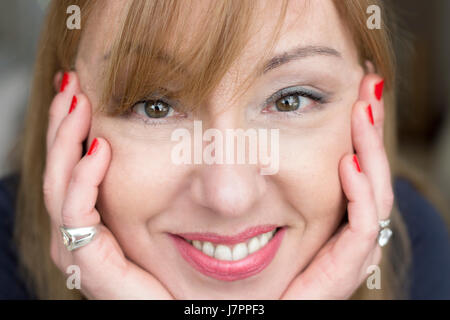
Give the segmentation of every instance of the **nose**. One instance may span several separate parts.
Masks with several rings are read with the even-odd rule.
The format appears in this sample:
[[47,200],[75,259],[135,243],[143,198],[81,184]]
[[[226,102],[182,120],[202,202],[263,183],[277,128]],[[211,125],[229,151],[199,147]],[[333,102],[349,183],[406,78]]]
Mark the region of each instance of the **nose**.
[[260,175],[258,167],[254,165],[240,164],[215,164],[211,165],[202,165],[197,171],[191,184],[191,191],[192,197],[197,204],[225,217],[238,217],[249,213],[257,204],[266,192],[266,183],[265,176]]

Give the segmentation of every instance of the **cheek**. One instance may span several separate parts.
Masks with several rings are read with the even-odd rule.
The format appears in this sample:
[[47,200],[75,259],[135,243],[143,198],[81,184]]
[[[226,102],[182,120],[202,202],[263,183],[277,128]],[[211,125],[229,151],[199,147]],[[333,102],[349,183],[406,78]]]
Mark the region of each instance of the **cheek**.
[[98,203],[99,209],[105,222],[112,227],[121,224],[133,225],[137,228],[143,228],[147,222],[165,209],[171,203],[170,199],[176,194],[176,176],[180,175],[178,168],[170,162],[170,146],[154,144],[150,145],[138,142],[133,143],[127,139],[110,137],[108,140],[112,149],[112,159],[106,175],[100,187]]
[[286,197],[297,213],[302,217],[304,224],[307,228],[306,232],[311,231],[317,231],[316,236],[320,233],[324,239],[333,231],[345,211],[345,197],[342,191],[339,174],[339,164],[342,157],[347,153],[352,151],[350,124],[350,111],[341,108],[345,113],[329,118],[324,124],[317,128],[300,129],[294,134],[286,134],[280,145],[281,155],[279,176],[277,177],[279,186],[281,186]]

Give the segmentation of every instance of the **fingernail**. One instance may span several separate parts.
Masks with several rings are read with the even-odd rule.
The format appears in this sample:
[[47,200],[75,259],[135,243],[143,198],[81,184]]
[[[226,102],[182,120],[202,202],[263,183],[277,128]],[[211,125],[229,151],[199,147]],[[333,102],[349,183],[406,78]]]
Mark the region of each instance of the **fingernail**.
[[77,103],[77,99],[75,95],[74,95],[72,99],[71,105],[68,113],[70,114],[75,108]]
[[88,156],[96,152],[98,145],[98,141],[96,137],[91,144],[90,148],[87,154]]
[[374,125],[374,120],[373,116],[372,109],[371,105],[369,104],[367,108],[367,111],[370,123],[373,125]]
[[361,171],[358,159],[356,155],[353,156],[353,161],[355,164],[356,168],[358,172],[362,172]]
[[64,91],[64,90],[67,85],[69,81],[69,74],[66,72],[65,71],[62,79],[60,88],[60,92]]
[[381,100],[382,94],[383,92],[384,80],[381,80],[380,82],[375,85],[375,95],[377,99],[377,100]]

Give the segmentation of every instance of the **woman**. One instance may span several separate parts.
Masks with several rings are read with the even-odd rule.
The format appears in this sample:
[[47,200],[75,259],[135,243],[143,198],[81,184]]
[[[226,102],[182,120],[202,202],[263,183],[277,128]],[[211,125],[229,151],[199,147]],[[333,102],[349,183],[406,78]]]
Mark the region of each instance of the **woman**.
[[[287,2],[269,1],[198,1],[192,6],[182,1],[129,1],[125,2],[53,1],[43,32],[24,136],[15,226],[19,264],[32,293],[38,298],[143,299],[325,299],[414,297],[427,286],[417,280],[408,266],[411,254],[414,267],[416,248],[410,246],[408,217],[421,213],[399,211],[391,182],[395,170],[393,60],[386,26],[373,30],[366,27],[368,1],[298,1]],[[174,133],[178,129],[197,140],[196,121],[215,134],[183,150],[205,156],[203,148],[228,130],[277,130],[279,140],[270,140],[270,150],[278,148],[279,166],[270,174],[261,174],[262,162],[242,164],[196,161],[179,165],[173,161]],[[449,239],[438,219],[432,224],[433,236],[425,245],[428,253],[431,244],[442,269],[448,268]],[[72,251],[70,235],[77,228],[95,226],[96,235]],[[75,4],[81,9],[81,30],[68,30],[66,7]],[[66,288],[67,267],[78,266],[81,285],[80,291]],[[448,295],[448,277],[432,290]],[[415,191],[408,183],[399,190],[409,196]],[[380,222],[390,219],[391,223],[380,235]],[[424,206],[428,219],[435,217],[431,206]],[[217,160],[219,147],[208,154]],[[388,245],[382,249],[390,234],[394,234]],[[365,279],[372,274],[372,286]]]

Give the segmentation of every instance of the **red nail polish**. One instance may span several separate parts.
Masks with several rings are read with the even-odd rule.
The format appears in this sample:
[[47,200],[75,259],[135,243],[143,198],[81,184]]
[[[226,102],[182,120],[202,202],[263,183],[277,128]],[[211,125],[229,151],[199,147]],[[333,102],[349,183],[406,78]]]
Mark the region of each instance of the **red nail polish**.
[[383,89],[384,84],[384,80],[381,81],[375,85],[375,95],[377,99],[377,100],[381,100]]
[[68,113],[70,114],[75,108],[77,103],[77,99],[75,95],[74,95],[72,99],[71,105]]
[[97,138],[95,138],[92,143],[88,152],[87,155],[91,155],[91,154],[95,153],[95,150],[96,152],[98,146],[98,142]]
[[65,72],[62,79],[60,88],[60,92],[64,91],[64,90],[67,85],[69,81],[69,76],[67,72]]
[[355,163],[356,169],[359,171],[357,172],[361,172],[360,166],[358,160],[357,156],[355,154],[353,157],[353,162]]
[[373,116],[372,109],[371,105],[369,104],[367,108],[367,111],[369,119],[371,124],[374,125],[374,120]]

